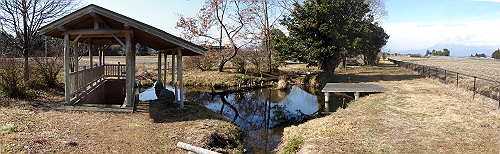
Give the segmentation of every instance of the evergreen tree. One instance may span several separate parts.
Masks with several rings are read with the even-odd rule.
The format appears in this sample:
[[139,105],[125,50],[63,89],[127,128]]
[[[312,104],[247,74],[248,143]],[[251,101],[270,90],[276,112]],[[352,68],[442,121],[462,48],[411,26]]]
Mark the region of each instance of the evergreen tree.
[[373,17],[369,15],[370,10],[367,4],[360,0],[307,0],[300,4],[295,2],[294,8],[291,12],[290,16],[285,18],[282,23],[286,26],[289,32],[289,37],[283,37],[272,46],[276,51],[276,56],[278,56],[283,60],[297,60],[302,62],[306,62],[309,66],[318,66],[328,75],[334,73],[335,69],[339,64],[342,59],[346,57],[364,54],[371,57],[372,53],[378,53],[381,47],[385,45],[389,36],[385,32],[378,24],[373,21]]
[[500,48],[498,49],[493,52],[491,57],[496,59],[500,59]]

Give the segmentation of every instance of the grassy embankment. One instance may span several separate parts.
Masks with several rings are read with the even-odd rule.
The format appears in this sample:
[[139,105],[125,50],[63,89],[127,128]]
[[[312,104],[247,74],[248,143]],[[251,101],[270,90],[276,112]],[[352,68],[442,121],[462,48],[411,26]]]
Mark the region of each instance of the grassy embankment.
[[366,96],[349,103],[348,107],[344,110],[340,110],[326,117],[315,119],[299,125],[286,128],[279,149],[279,153],[407,153],[500,153],[500,115],[494,101],[488,98],[480,97],[472,100],[471,93],[459,88],[442,84],[437,81],[421,77],[412,72],[386,64],[379,67],[364,66],[339,73],[335,76],[335,80],[342,81],[379,83],[388,88],[388,92]]

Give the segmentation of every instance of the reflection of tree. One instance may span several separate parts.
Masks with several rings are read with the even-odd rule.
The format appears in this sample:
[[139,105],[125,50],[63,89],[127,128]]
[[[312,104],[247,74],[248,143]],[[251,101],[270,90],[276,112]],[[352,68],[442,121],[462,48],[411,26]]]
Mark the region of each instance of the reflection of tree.
[[[269,89],[263,89],[231,94],[215,96],[215,97],[207,93],[190,91],[185,93],[186,98],[190,101],[202,104],[210,108],[216,112],[219,112],[227,119],[238,125],[242,129],[246,144],[253,146],[249,147],[245,147],[253,151],[266,151],[270,148],[274,148],[279,142],[282,133],[274,130],[293,124],[299,124],[317,116],[317,113],[307,114],[288,108],[295,103],[306,103],[313,105],[318,104],[316,96],[308,94],[297,87],[294,87],[288,90],[284,91]],[[306,100],[315,100],[303,102],[301,98],[299,102],[297,101],[296,97],[303,98]],[[294,97],[286,96],[288,95],[292,95]]]
[[205,106],[212,103],[220,102],[220,100],[216,99],[214,99],[214,97],[208,93],[204,92],[194,91],[185,91],[184,95],[187,100],[191,102],[199,103]]
[[317,112],[310,114],[306,114],[302,112],[299,110],[295,111],[298,113],[293,113],[287,110],[285,105],[278,105],[276,104],[271,107],[272,112],[274,116],[270,119],[276,124],[271,128],[281,127],[285,127],[288,126],[302,123],[315,118],[317,117]]
[[234,123],[235,123],[235,122],[239,115],[238,110],[231,104],[225,99],[223,95],[219,95],[220,98],[223,104],[221,108],[221,112],[223,111],[224,105],[226,105],[233,110],[234,113],[233,118],[231,122]]
[[264,88],[263,93],[265,98],[269,101],[273,103],[278,103],[282,102],[285,97],[290,93],[290,91],[289,89],[283,90],[265,89]]

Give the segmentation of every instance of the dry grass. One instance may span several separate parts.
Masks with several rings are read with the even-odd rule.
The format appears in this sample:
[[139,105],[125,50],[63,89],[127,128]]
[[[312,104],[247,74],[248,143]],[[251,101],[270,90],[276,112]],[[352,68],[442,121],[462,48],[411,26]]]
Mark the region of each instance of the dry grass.
[[[221,116],[198,104],[185,103],[186,110],[179,110],[177,104],[162,102],[143,102],[138,113],[77,112],[65,111],[57,111],[53,109],[63,103],[63,95],[59,93],[44,93],[44,96],[33,100],[19,100],[2,97],[2,104],[0,108],[0,153],[186,153],[181,149],[176,147],[177,142],[183,142],[218,151],[238,153],[239,136],[240,132],[238,127],[224,120]],[[227,143],[232,144],[227,147]]]
[[[291,146],[297,147],[297,153],[500,153],[500,116],[495,101],[485,98],[473,100],[470,92],[440,83],[434,80],[418,77],[415,73],[402,69],[386,65],[382,67],[363,67],[349,70],[338,76],[361,82],[371,82],[383,84],[389,91],[385,93],[373,94],[359,99],[350,103],[347,109],[338,111],[329,116],[313,120],[297,126],[293,126],[285,129],[280,153]],[[301,143],[298,147],[295,143]]]
[[488,60],[483,60],[463,59],[449,58],[451,59],[445,58],[447,59],[441,58],[424,58],[402,57],[396,57],[389,57],[392,59],[400,60],[422,65],[436,67],[452,71],[466,74],[470,75],[484,78],[497,81],[500,81],[500,61]]

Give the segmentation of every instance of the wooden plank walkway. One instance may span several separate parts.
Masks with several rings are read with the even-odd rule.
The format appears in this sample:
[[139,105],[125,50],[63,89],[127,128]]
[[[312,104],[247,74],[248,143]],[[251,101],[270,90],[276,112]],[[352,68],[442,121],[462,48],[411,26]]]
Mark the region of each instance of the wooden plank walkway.
[[388,91],[383,85],[379,84],[356,83],[327,83],[321,92],[325,93],[325,101],[326,103],[329,99],[329,93],[334,92],[353,92],[356,100],[359,96],[359,93],[364,92],[386,92]]

